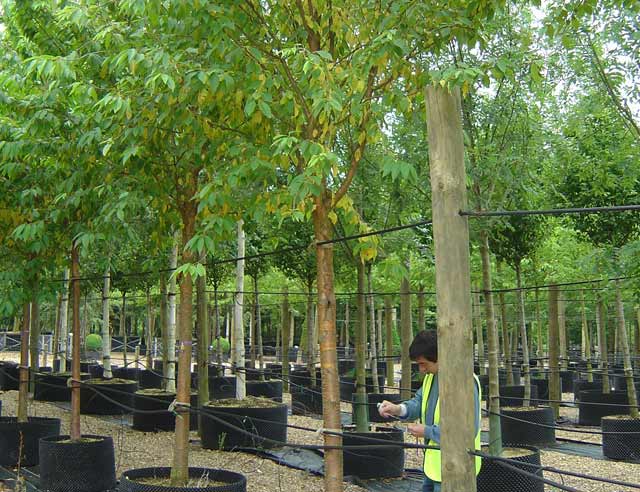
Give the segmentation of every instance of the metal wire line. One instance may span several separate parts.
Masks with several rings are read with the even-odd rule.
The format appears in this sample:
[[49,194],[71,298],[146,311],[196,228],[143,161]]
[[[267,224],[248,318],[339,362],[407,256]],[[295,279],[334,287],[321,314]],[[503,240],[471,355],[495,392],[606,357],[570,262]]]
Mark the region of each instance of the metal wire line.
[[554,216],[558,215],[581,214],[590,214],[616,212],[635,211],[640,211],[640,205],[635,204],[633,205],[610,206],[604,207],[561,208],[557,209],[523,210],[499,211],[459,211],[459,216],[475,217],[473,218],[490,217],[518,216],[541,215],[550,215]]

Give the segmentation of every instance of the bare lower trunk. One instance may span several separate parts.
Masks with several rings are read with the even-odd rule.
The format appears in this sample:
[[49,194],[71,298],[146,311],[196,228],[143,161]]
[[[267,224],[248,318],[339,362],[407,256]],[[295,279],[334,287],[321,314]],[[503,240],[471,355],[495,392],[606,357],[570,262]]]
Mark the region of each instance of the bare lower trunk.
[[53,352],[53,362],[55,367],[55,360],[60,360],[60,343],[61,321],[61,313],[60,313],[62,301],[62,294],[58,294],[58,299],[55,317],[55,322],[52,342]]
[[531,384],[529,358],[529,348],[526,324],[526,319],[524,293],[522,288],[521,271],[521,267],[520,262],[517,262],[516,269],[517,284],[518,290],[517,292],[518,298],[519,318],[522,343],[523,361],[524,395],[523,406],[529,406],[531,395]]
[[[412,330],[411,307],[410,285],[408,276],[401,280],[400,290],[401,330],[400,336],[401,340],[401,387],[400,391],[401,399],[409,399],[411,396],[411,362],[409,354],[409,347],[413,337]],[[406,268],[408,273],[410,267],[407,260]]]
[[559,416],[559,402],[561,398],[560,390],[559,343],[559,310],[558,287],[553,284],[549,289],[548,305],[549,321],[548,343],[549,361],[549,400],[550,398],[549,406],[553,409],[556,420]]
[[106,268],[103,280],[102,299],[102,324],[101,328],[103,357],[103,369],[104,367],[103,377],[107,379],[112,378],[111,363],[111,344],[110,321],[110,309],[109,305],[110,287],[110,267],[108,263]]
[[374,299],[372,291],[371,266],[369,264],[367,274],[367,283],[369,294],[368,298],[369,300],[370,324],[370,335],[371,357],[372,361],[371,366],[371,371],[373,382],[374,393],[380,393],[380,387],[378,379],[378,375],[377,364],[378,360],[377,343],[377,336]]
[[[341,432],[339,389],[336,346],[336,303],[334,287],[333,264],[333,244],[322,244],[317,246],[317,260],[318,318],[322,375],[323,417],[323,424],[325,429]],[[326,449],[325,454],[324,492],[341,492],[343,487],[342,449]],[[331,197],[323,195],[315,199],[316,207],[313,212],[315,239],[318,243],[331,239],[332,225],[328,216]],[[326,446],[342,446],[342,438],[338,435],[324,434],[324,442]]]
[[358,256],[357,260],[357,296],[356,300],[357,306],[357,318],[355,336],[355,404],[356,432],[369,432],[369,427],[366,388],[366,368],[365,364],[367,353],[367,329],[366,298],[365,294],[366,288],[366,279],[365,266]]
[[33,292],[32,296],[30,322],[31,327],[29,335],[30,361],[30,376],[31,384],[33,387],[36,372],[39,371],[40,337],[40,309],[38,297],[39,285],[38,279],[36,278],[33,284]]
[[582,334],[581,353],[584,360],[586,360],[587,370],[587,382],[593,382],[593,377],[591,355],[591,340],[588,323],[584,295],[584,289],[581,292],[581,322]]
[[393,340],[392,309],[395,310],[391,304],[391,298],[385,295],[384,300],[385,306],[384,310],[385,314],[385,337],[386,341],[385,345],[386,367],[386,383],[387,387],[392,387],[394,384],[394,360],[392,359],[393,353]]
[[[198,397],[198,406],[201,407],[209,400],[209,386],[208,371],[209,355],[210,337],[208,315],[208,302],[206,290],[206,273],[196,279],[196,301],[197,305],[196,318],[196,322],[198,331],[197,338],[198,342],[197,349]],[[202,267],[206,270],[206,254],[202,253],[199,260]],[[199,423],[203,415],[198,414]],[[202,426],[198,425],[199,432],[201,432]]]
[[607,324],[605,307],[603,299],[598,299],[597,308],[599,342],[600,348],[600,368],[602,375],[602,383],[603,393],[608,394],[611,388],[609,377],[608,368],[609,364],[608,363],[607,340],[606,325]]
[[281,327],[282,341],[281,348],[283,383],[283,391],[287,392],[290,390],[289,379],[289,365],[288,354],[289,340],[290,318],[290,310],[288,298],[288,289],[285,285],[283,301],[281,308]]
[[77,243],[74,240],[71,253],[72,261],[71,269],[72,285],[72,304],[73,314],[72,318],[73,322],[72,335],[73,340],[72,347],[72,359],[71,410],[70,437],[72,441],[78,441],[81,437],[80,414],[80,308],[80,282],[79,259],[79,251]]
[[349,358],[350,354],[350,308],[348,300],[345,305],[345,323],[344,321],[345,327],[345,357]]
[[537,365],[541,373],[544,368],[544,357],[545,355],[543,341],[543,333],[541,317],[539,297],[539,291],[536,287],[535,292],[536,314],[537,342],[537,348],[536,355],[538,359]]
[[618,337],[620,341],[620,347],[622,352],[625,376],[627,387],[627,392],[630,408],[630,416],[635,419],[640,418],[640,413],[638,407],[638,401],[630,353],[625,321],[624,310],[619,282],[619,280],[615,281],[617,315]]
[[418,330],[426,330],[425,317],[425,294],[423,285],[419,285],[419,290],[417,295],[418,301]]
[[[234,353],[233,360],[236,368],[238,369],[236,373],[236,399],[244,399],[246,395],[245,351],[244,342],[244,323],[243,319],[244,287],[244,269],[245,263],[244,259],[239,259],[236,263],[236,286],[234,297],[234,322],[233,327]],[[243,221],[239,220],[237,224],[237,258],[245,258],[245,235],[243,227]]]
[[480,297],[478,293],[473,296],[474,300],[473,319],[475,326],[477,350],[477,356],[479,367],[479,374],[485,375],[488,372],[485,364],[485,352],[483,330],[483,325],[481,317],[481,312]]
[[166,275],[161,272],[160,281],[160,325],[162,341],[162,372],[163,378],[162,383],[162,387],[166,390],[168,378],[167,373],[168,368],[166,363],[168,351],[168,306],[167,283]]
[[255,328],[257,344],[257,354],[259,366],[260,370],[264,368],[264,354],[263,350],[262,327],[261,312],[260,307],[258,285],[258,281],[256,277],[254,280],[254,288],[255,310]]
[[[495,324],[491,274],[491,262],[487,230],[480,230],[480,250],[483,280],[483,291],[485,311],[485,319],[487,328],[489,370],[489,409],[490,439],[489,453],[495,456],[500,456],[502,452],[502,441],[500,419],[499,367],[498,358],[499,346],[497,328]],[[509,354],[508,345],[505,337],[505,351]],[[507,374],[509,374],[510,364],[507,364]]]
[[25,303],[23,310],[21,336],[20,358],[19,377],[19,391],[18,398],[17,421],[23,423],[28,421],[27,407],[28,405],[28,395],[29,373],[28,367],[29,351],[29,344],[28,344],[30,324],[30,303]]
[[315,330],[315,319],[313,304],[312,284],[308,284],[307,288],[306,319],[307,334],[306,341],[307,345],[306,349],[307,369],[309,371],[311,378],[311,383],[312,387],[316,387],[317,381],[316,382],[315,359],[315,347],[316,343]]
[[128,342],[128,338],[126,326],[126,292],[123,291],[122,296],[122,300],[120,318],[120,327],[123,338],[123,364],[126,368],[128,364],[127,362]]
[[[559,314],[558,318],[559,328],[559,345],[561,370],[565,372],[568,368],[568,346],[567,341],[566,318],[566,304],[564,299],[559,299]],[[561,291],[559,295],[563,295]]]

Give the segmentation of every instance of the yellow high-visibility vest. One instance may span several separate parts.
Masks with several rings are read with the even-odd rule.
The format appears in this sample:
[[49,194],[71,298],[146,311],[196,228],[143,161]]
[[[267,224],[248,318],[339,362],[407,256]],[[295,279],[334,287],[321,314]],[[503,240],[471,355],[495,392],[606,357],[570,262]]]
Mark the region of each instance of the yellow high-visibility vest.
[[[432,480],[437,482],[441,482],[441,454],[440,449],[426,449],[425,453],[423,469],[426,476]],[[422,404],[420,422],[426,426],[426,418],[427,402],[432,384],[434,375],[428,373],[423,380],[422,391]],[[434,415],[433,424],[438,426],[440,419],[439,396],[438,394]],[[474,373],[475,382],[478,386],[479,401],[478,416],[480,422],[481,420],[481,414],[480,403],[482,400],[481,388],[479,380]],[[475,449],[479,451],[481,448],[481,430],[479,428],[475,438]],[[481,457],[476,456],[475,460],[476,476],[479,472],[481,467]],[[426,444],[430,446],[440,446],[435,441],[429,440]]]

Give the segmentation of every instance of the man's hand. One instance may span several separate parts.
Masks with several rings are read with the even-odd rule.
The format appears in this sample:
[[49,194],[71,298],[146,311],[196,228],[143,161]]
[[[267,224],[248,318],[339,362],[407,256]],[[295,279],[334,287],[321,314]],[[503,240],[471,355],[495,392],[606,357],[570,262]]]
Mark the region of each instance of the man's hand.
[[407,431],[412,435],[419,438],[424,438],[425,426],[422,424],[411,423],[407,425]]
[[400,416],[401,412],[401,406],[385,400],[379,404],[378,409],[380,415],[385,418],[394,417]]

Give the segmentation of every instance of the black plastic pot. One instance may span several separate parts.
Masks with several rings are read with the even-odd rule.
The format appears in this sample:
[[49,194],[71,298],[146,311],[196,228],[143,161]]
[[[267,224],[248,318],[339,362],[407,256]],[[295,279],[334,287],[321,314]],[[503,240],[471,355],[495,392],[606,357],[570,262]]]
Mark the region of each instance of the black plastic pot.
[[[351,377],[344,376],[340,378],[340,399],[344,401],[351,401],[354,393],[356,389],[356,377]],[[367,375],[365,380],[366,390],[367,393],[374,393],[373,376]],[[378,378],[378,382],[380,387],[384,387],[384,376],[379,374]]]
[[19,384],[19,373],[18,366],[16,363],[9,361],[0,362],[0,390],[18,390]]
[[[132,429],[140,431],[149,432],[174,430],[175,426],[175,414],[168,410],[169,405],[176,399],[176,393],[168,393],[149,395],[143,394],[136,392],[133,397],[133,406],[134,408]],[[197,414],[193,413],[190,416],[190,430],[197,430],[197,423],[198,419]],[[197,393],[192,393],[190,399],[190,404],[192,408],[196,408],[198,404]],[[149,411],[157,412],[159,413],[145,413]]]
[[89,373],[91,376],[91,378],[102,378],[104,374],[104,367],[101,365],[97,364],[93,364],[89,366]]
[[343,375],[349,371],[355,368],[355,360],[353,359],[338,359],[338,369],[339,375]]
[[203,414],[201,425],[201,440],[203,448],[210,449],[233,450],[237,448],[271,448],[278,444],[266,440],[264,438],[282,443],[286,442],[287,430],[287,404],[281,404],[274,407],[215,407],[205,406],[200,409]]
[[574,387],[574,401],[578,402],[580,397],[579,396],[581,391],[602,391],[602,381],[589,382],[585,380],[574,380],[573,389]]
[[220,377],[224,376],[225,368],[225,366],[210,364],[208,366],[208,374],[209,378],[214,377]]
[[[500,407],[508,407],[523,406],[525,385],[519,385],[517,386],[503,386],[499,388],[500,398]],[[530,402],[528,406],[535,406],[539,403],[537,402],[538,394],[538,386],[532,383],[531,388]],[[488,392],[485,397],[488,401]]]
[[547,446],[555,443],[555,422],[553,409],[549,407],[527,408],[501,408],[501,426],[502,438],[505,445],[512,446],[526,445],[535,446]]
[[113,378],[128,379],[126,380],[138,381],[140,370],[139,368],[132,367],[120,367],[113,370],[112,373]]
[[116,485],[115,472],[115,458],[112,438],[105,436],[83,435],[83,440],[76,442],[70,442],[69,436],[58,436],[48,437],[40,440],[40,490],[51,492],[69,492],[73,491],[92,492],[102,492],[114,489]]
[[249,396],[259,396],[269,398],[278,402],[282,402],[283,388],[283,382],[278,380],[268,380],[266,381],[246,381],[246,394]]
[[[343,432],[343,457],[344,475],[356,476],[361,479],[384,478],[391,478],[403,476],[405,457],[403,445],[404,439],[402,431],[391,427],[376,427],[374,432]],[[385,446],[380,440],[389,442],[390,446]],[[372,448],[366,448],[372,446],[381,446]]]
[[278,379],[282,379],[282,374],[283,368],[282,364],[274,363],[267,363],[265,366],[266,369],[271,378],[272,377]]
[[602,417],[612,415],[629,415],[629,408],[623,405],[628,405],[628,397],[626,392],[613,392],[606,394],[595,390],[593,391],[580,391],[580,400],[578,404],[579,425],[594,426],[600,426]]
[[146,369],[142,370],[138,374],[138,378],[139,388],[142,389],[161,388],[164,379],[162,373]]
[[245,373],[246,381],[259,381],[262,379],[268,378],[270,373],[265,369],[260,370],[260,369],[249,368],[245,368]]
[[132,413],[133,405],[133,395],[138,389],[138,385],[137,381],[125,380],[127,382],[116,382],[93,384],[89,380],[82,384],[80,398],[80,410],[82,414],[112,415]]
[[[500,464],[501,461],[482,458],[482,466],[477,478],[477,492],[544,492],[544,483],[534,478],[525,476],[517,471]],[[534,447],[524,446],[517,446],[532,452],[525,456],[508,457],[511,461],[507,464],[540,477],[544,476],[542,470],[538,470],[533,466],[527,465],[535,465],[540,466],[540,453],[538,449]],[[483,448],[483,452],[488,453],[488,449]],[[514,463],[514,461],[522,463],[522,465]]]
[[[369,418],[369,422],[379,423],[382,422],[389,422],[389,419],[381,417],[378,411],[377,404],[385,400],[397,403],[401,402],[400,394],[371,393],[367,395],[367,406]],[[352,401],[352,413],[353,421],[355,421],[356,401],[356,396],[354,393]]]
[[622,418],[618,418],[610,416],[604,416],[601,421],[603,434],[602,439],[602,448],[604,456],[611,459],[636,462],[640,461],[640,419]]
[[12,467],[17,466],[19,460],[21,466],[36,466],[39,462],[38,444],[40,439],[44,437],[58,435],[60,432],[60,419],[55,418],[33,417],[28,417],[28,422],[23,423],[19,423],[16,417],[0,417],[0,465]]
[[309,388],[305,387],[299,387],[291,391],[292,411],[293,415],[298,415],[321,414],[323,409],[322,390],[320,386],[319,386]]
[[169,478],[172,469],[168,467],[162,467],[160,468],[144,468],[125,471],[122,476],[118,488],[118,492],[246,492],[246,481],[245,475],[230,471],[217,469],[189,467],[189,478],[195,479],[206,477],[220,483],[219,485],[198,487],[196,486],[184,487],[153,485],[136,482],[136,480],[147,478]]
[[235,376],[226,376],[222,377],[217,377],[209,378],[209,395],[210,399],[220,399],[235,398],[236,394],[236,380]]
[[[519,367],[512,367],[513,381],[513,385],[516,386],[522,384],[521,379],[521,371]],[[499,368],[499,377],[501,385],[507,385],[507,373],[506,369]]]
[[[535,384],[538,388],[538,400],[540,404],[546,404],[549,399],[549,379],[543,379],[531,378],[531,385]],[[562,395],[563,389],[562,385],[562,381],[560,378],[560,395]]]
[[[34,400],[39,401],[70,401],[71,397],[71,387],[67,385],[67,381],[71,378],[71,373],[37,373],[34,378]],[[80,378],[83,380],[89,379],[90,375],[87,373],[81,373]]]

